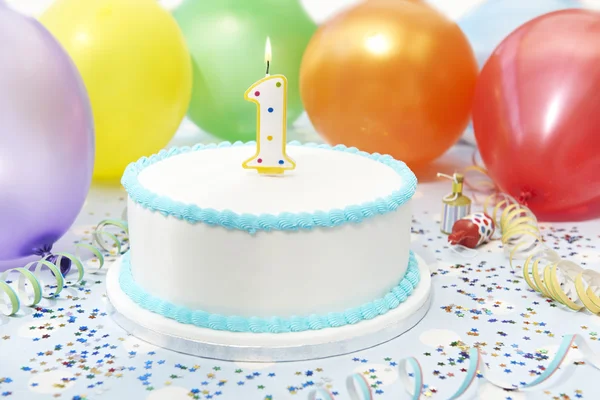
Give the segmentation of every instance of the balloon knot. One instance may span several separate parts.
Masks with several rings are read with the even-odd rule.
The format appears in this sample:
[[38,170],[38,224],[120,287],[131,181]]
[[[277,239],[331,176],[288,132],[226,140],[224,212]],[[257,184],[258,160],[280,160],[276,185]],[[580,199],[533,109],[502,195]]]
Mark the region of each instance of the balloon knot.
[[44,258],[47,256],[51,255],[52,245],[43,245],[42,247],[33,249],[33,254],[41,257]]
[[[38,256],[47,261],[59,267],[62,275],[65,276],[69,273],[72,264],[70,259],[66,257],[62,257],[58,256],[51,253],[52,245],[43,245],[42,247],[33,249],[33,254]],[[60,258],[60,265],[57,264]]]

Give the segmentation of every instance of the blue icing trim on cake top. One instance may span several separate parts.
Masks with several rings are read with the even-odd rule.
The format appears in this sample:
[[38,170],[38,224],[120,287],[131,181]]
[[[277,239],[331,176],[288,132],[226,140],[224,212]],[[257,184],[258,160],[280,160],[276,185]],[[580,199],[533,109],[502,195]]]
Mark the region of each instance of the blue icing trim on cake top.
[[383,297],[357,307],[351,308],[343,312],[330,313],[325,315],[293,316],[288,318],[274,317],[267,318],[231,316],[225,316],[217,314],[211,314],[201,310],[191,310],[185,307],[176,305],[149,294],[136,283],[132,276],[130,262],[130,252],[123,255],[119,280],[122,290],[136,303],[143,308],[155,313],[182,323],[221,331],[263,333],[275,333],[298,332],[350,325],[382,315],[394,309],[407,299],[419,283],[420,275],[417,261],[411,250],[407,271],[401,282]]
[[338,226],[348,223],[359,223],[368,218],[392,212],[412,198],[416,190],[417,180],[414,174],[404,163],[389,156],[376,153],[371,154],[341,145],[333,146],[322,144],[290,142],[289,146],[301,146],[338,151],[359,155],[389,166],[402,178],[402,186],[388,196],[358,205],[350,205],[344,208],[312,213],[282,213],[277,215],[267,214],[238,214],[229,210],[219,211],[173,200],[165,196],[160,196],[143,187],[138,180],[139,173],[147,167],[170,157],[185,153],[217,148],[233,147],[256,144],[239,142],[232,143],[225,142],[218,144],[203,145],[199,144],[192,147],[173,148],[148,157],[143,157],[127,167],[121,182],[132,200],[148,210],[159,212],[164,215],[187,221],[192,224],[199,223],[243,231],[253,234],[259,231],[296,231],[301,229],[308,230],[319,227],[326,228]]

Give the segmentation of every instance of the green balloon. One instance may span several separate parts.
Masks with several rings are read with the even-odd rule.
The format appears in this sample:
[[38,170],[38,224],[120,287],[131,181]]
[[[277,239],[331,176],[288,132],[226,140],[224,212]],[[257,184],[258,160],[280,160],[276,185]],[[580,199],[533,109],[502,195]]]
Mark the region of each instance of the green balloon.
[[271,74],[284,74],[288,80],[288,90],[287,113],[288,123],[292,123],[303,111],[299,88],[299,74],[302,56],[316,26],[297,0],[220,0],[216,1],[186,0],[173,13],[184,34],[192,57],[193,71],[193,88],[188,117],[202,129],[224,140],[233,141],[239,140],[246,141],[256,139],[256,106],[244,99],[244,92],[256,81],[265,76],[266,68],[264,58],[266,38],[270,37],[272,48]]

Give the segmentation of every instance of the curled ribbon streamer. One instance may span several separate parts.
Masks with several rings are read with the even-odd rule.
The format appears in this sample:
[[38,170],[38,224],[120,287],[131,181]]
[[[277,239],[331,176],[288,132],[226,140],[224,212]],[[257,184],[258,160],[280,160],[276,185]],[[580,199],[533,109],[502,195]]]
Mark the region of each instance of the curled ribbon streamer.
[[319,388],[314,390],[309,393],[308,400],[335,400],[335,399],[333,395],[330,391],[323,388]]
[[[478,378],[485,379],[488,383],[505,390],[514,392],[532,390],[548,380],[558,371],[563,364],[570,350],[576,347],[585,355],[585,361],[600,370],[600,358],[593,351],[582,336],[576,335],[565,335],[553,359],[543,372],[530,383],[519,385],[511,385],[493,376],[487,366],[479,349],[475,347],[470,348],[468,352],[468,366],[466,374],[459,387],[447,400],[455,400],[464,395]],[[409,357],[400,361],[397,367],[402,384],[412,400],[418,400],[424,389],[424,384],[422,368],[417,359],[413,357]],[[353,374],[347,378],[347,386],[350,400],[375,400],[370,386],[362,374]],[[316,389],[309,394],[309,400],[334,400],[333,394],[322,389]],[[569,375],[573,371],[565,371]],[[409,374],[408,366],[412,370]]]
[[[373,393],[370,385],[363,375],[357,373],[348,377],[346,381],[346,387],[352,400],[363,399],[373,399]],[[330,391],[321,388],[310,391],[308,398],[310,400],[336,400]]]
[[[544,296],[550,298],[574,311],[586,309],[595,314],[600,314],[600,299],[597,295],[600,291],[600,274],[594,271],[582,267],[573,261],[562,258],[558,253],[545,244],[543,237],[536,218],[532,211],[520,204],[513,198],[505,194],[499,193],[488,197],[484,204],[484,211],[487,213],[491,203],[495,202],[492,213],[492,218],[497,221],[501,234],[501,240],[505,251],[508,255],[510,267],[513,271],[522,267],[523,277],[529,287]],[[516,266],[518,258],[524,260],[522,266]]]
[[[546,369],[531,382],[520,386],[508,384],[491,375],[491,374],[484,361],[479,348],[472,347],[469,351],[469,364],[466,375],[458,389],[448,400],[454,400],[459,398],[466,393],[477,377],[481,377],[491,384],[508,391],[526,391],[535,388],[545,382],[557,372],[564,362],[570,350],[576,345],[580,350],[582,354],[586,354],[585,360],[595,368],[600,370],[600,359],[592,350],[583,338],[578,335],[565,335],[554,357]],[[421,369],[413,368],[415,380],[422,380],[422,374]],[[422,384],[417,392],[407,390],[414,400],[417,400],[419,396],[412,393],[416,393],[420,394],[423,389]],[[399,365],[401,376],[407,376],[406,363]],[[405,385],[406,388],[410,387]]]
[[[93,234],[94,241],[106,252],[111,252],[116,249],[116,254],[122,254],[127,251],[123,248],[123,244],[117,237],[117,236],[105,230],[105,228],[111,226],[119,228],[123,232],[128,233],[128,228],[126,220],[116,220],[108,219],[100,222],[94,231]],[[106,240],[107,237],[109,241]]]
[[[484,178],[479,180],[472,184],[469,179],[465,179],[465,186],[470,189],[476,192],[489,193],[498,191],[497,187],[489,178],[487,179]],[[469,166],[464,171],[464,175],[471,174],[485,174],[485,169],[479,166]]]
[[[486,170],[477,164],[473,157],[473,165],[464,171],[465,176],[469,173],[481,174],[488,178],[473,185],[466,178],[465,185],[476,192],[488,194],[483,203],[484,212],[492,217],[499,229],[502,244],[512,270],[522,268],[524,280],[531,289],[575,311],[586,309],[595,314],[600,315],[600,273],[592,270],[583,268],[575,262],[562,258],[557,252],[545,244],[537,219],[530,209],[509,195],[500,192],[498,187],[490,180]],[[458,389],[448,400],[454,400],[466,393],[477,377],[481,377],[491,384],[508,391],[525,391],[538,386],[549,379],[561,366],[571,348],[576,345],[585,356],[585,360],[597,369],[600,369],[600,359],[580,335],[565,335],[555,356],[546,369],[532,382],[520,386],[507,384],[491,376],[478,348],[470,348],[469,353],[469,366],[466,376]],[[422,368],[417,359],[412,357],[400,361],[398,367],[403,386],[413,400],[418,400],[424,388]],[[348,376],[347,385],[352,400],[373,400],[373,395],[368,384],[364,386],[365,379],[359,374]],[[517,259],[524,259],[523,266],[516,266]],[[332,397],[323,397],[323,400],[332,400]],[[409,375],[408,370],[409,365],[413,372]],[[488,212],[491,207],[492,213]]]
[[[400,361],[398,367],[399,375],[405,389],[413,400],[418,400],[423,389],[424,385],[422,368],[420,364],[417,359],[413,357],[409,357]],[[407,371],[407,366],[410,366],[412,369],[414,378],[414,382],[412,382],[412,390],[411,387],[411,381],[409,377],[409,373]]]
[[347,378],[346,382],[346,386],[352,400],[359,399],[373,399],[373,393],[370,385],[366,379],[362,374],[353,374]]
[[[119,220],[103,220],[96,227],[92,235],[92,244],[84,243],[76,243],[76,254],[61,252],[47,255],[40,260],[31,262],[24,266],[7,270],[0,275],[0,312],[7,316],[15,315],[20,309],[23,302],[26,306],[35,306],[44,298],[53,298],[60,294],[65,284],[65,278],[60,271],[60,267],[62,259],[68,259],[77,270],[77,278],[74,283],[78,283],[83,280],[86,269],[92,274],[98,271],[105,265],[105,256],[104,252],[111,255],[122,254],[128,249],[126,237],[122,242],[115,234],[107,230],[117,228],[127,236],[128,232],[127,222]],[[84,266],[80,253],[83,250],[92,253],[99,265],[95,268],[89,265]],[[17,284],[12,284],[8,277],[18,274]],[[44,284],[42,277],[51,277],[54,281],[50,284]],[[44,275],[40,273],[43,268],[49,269],[52,274]],[[52,292],[46,293],[43,288],[50,288]],[[54,262],[50,261],[51,256],[55,257]]]
[[[471,194],[475,202],[479,203],[478,193],[489,196],[496,193],[500,193],[500,189],[489,176],[485,167],[481,166],[477,160],[477,150],[472,155],[471,162],[472,160],[472,165],[464,169],[463,174],[465,177],[464,185],[473,192]],[[484,176],[476,181],[474,176]]]
[[[499,191],[499,188],[490,180],[486,169],[478,164],[475,152],[472,158],[473,165],[464,171],[465,177],[469,173],[474,173],[485,176],[487,180],[480,181],[473,184],[469,184],[469,178],[465,179],[465,185],[476,192],[489,194],[484,203],[484,212],[488,213],[492,203],[493,207],[492,217],[496,222],[501,234],[501,240],[512,270],[522,268],[523,277],[529,287],[546,297],[550,298],[574,311],[586,309],[595,314],[600,314],[600,273],[584,268],[572,261],[561,258],[559,254],[545,244],[537,219],[532,211],[512,197]],[[516,267],[516,259],[524,259],[523,266]]]

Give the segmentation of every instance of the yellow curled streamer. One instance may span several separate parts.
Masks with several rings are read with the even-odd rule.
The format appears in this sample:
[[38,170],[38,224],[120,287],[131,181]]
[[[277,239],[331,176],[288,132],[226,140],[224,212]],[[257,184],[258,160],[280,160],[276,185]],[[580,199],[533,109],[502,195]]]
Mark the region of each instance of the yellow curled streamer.
[[[575,284],[576,290],[581,300],[589,310],[597,314],[600,314],[600,299],[594,292],[591,287],[600,288],[600,274],[595,271],[585,270],[581,275],[576,277]],[[587,279],[583,278],[587,277]]]
[[585,293],[593,304],[600,308],[600,298],[589,288],[588,288]]
[[585,289],[585,284],[583,278],[584,274],[581,274],[576,277],[575,284],[577,294],[585,307],[591,312],[595,314],[600,314],[600,308],[590,297]]
[[[539,288],[535,282],[531,280],[529,269],[529,266],[531,261],[534,256],[535,255],[530,255],[525,262],[523,268],[523,276],[527,284],[534,290],[543,294],[544,294],[543,289],[544,288]],[[512,265],[513,260],[511,255],[510,264],[512,269],[514,270],[514,269]]]
[[[586,309],[595,314],[600,314],[600,274],[588,269],[583,268],[575,262],[562,258],[551,248],[545,244],[537,219],[532,211],[512,197],[503,193],[494,193],[486,198],[484,202],[484,212],[488,213],[496,222],[501,234],[500,239],[508,256],[510,266],[513,271],[517,269],[517,259],[523,260],[521,267],[524,279],[529,287],[544,296],[550,298],[572,310],[577,311]],[[476,171],[485,174],[484,168]]]
[[[555,299],[572,310],[577,311],[581,310],[584,306],[578,304],[571,300],[571,297],[565,292],[561,290],[559,281],[558,276],[558,263],[554,263],[554,264],[546,266],[544,271],[544,275],[546,282],[548,282],[552,296]],[[572,282],[574,283],[574,279]]]
[[[559,254],[545,244],[535,214],[528,208],[509,195],[501,192],[491,179],[486,169],[478,164],[475,152],[472,158],[473,165],[464,170],[465,178],[465,185],[475,192],[486,194],[483,204],[484,212],[490,215],[497,224],[501,235],[500,239],[509,259],[509,265],[513,271],[522,267],[523,277],[529,287],[544,296],[552,299],[575,311],[586,309],[595,314],[600,314],[600,274],[594,271],[583,268],[573,261],[561,258]],[[480,179],[471,184],[469,175],[478,174]],[[524,260],[521,267],[517,267],[517,259]]]
[[[494,191],[497,189],[495,184],[488,178],[486,179],[482,179],[472,184],[470,179],[466,179],[465,182],[466,187],[480,191]],[[468,167],[464,170],[463,175],[468,176],[469,173],[472,172],[486,176],[487,176],[487,171],[482,167],[477,165],[473,165]]]
[[[44,298],[53,298],[59,295],[65,285],[65,278],[60,271],[61,259],[66,258],[70,260],[72,268],[77,271],[77,278],[72,280],[77,284],[83,280],[86,272],[95,273],[105,265],[105,255],[120,255],[128,250],[128,226],[126,221],[120,220],[103,220],[95,228],[92,234],[92,244],[84,243],[76,243],[76,254],[61,252],[55,253],[56,261],[52,263],[47,256],[40,260],[31,262],[23,267],[10,269],[0,274],[0,312],[8,316],[14,315],[20,310],[22,301],[26,306],[36,306]],[[97,267],[92,267],[89,263],[84,266],[81,254],[82,250],[91,253],[97,263]],[[53,283],[42,285],[42,277],[52,277]],[[120,240],[118,235],[108,230],[118,230],[124,235]],[[51,270],[52,274],[41,274],[43,268]],[[8,279],[18,273],[17,282]],[[50,292],[46,294],[44,288],[51,288]]]
[[[552,288],[546,286],[546,280],[541,278],[538,267],[540,260],[538,259],[533,263],[532,268],[532,275],[537,288],[540,290],[537,290],[543,294],[541,295],[555,299],[552,292]],[[546,278],[546,276],[543,277]]]

